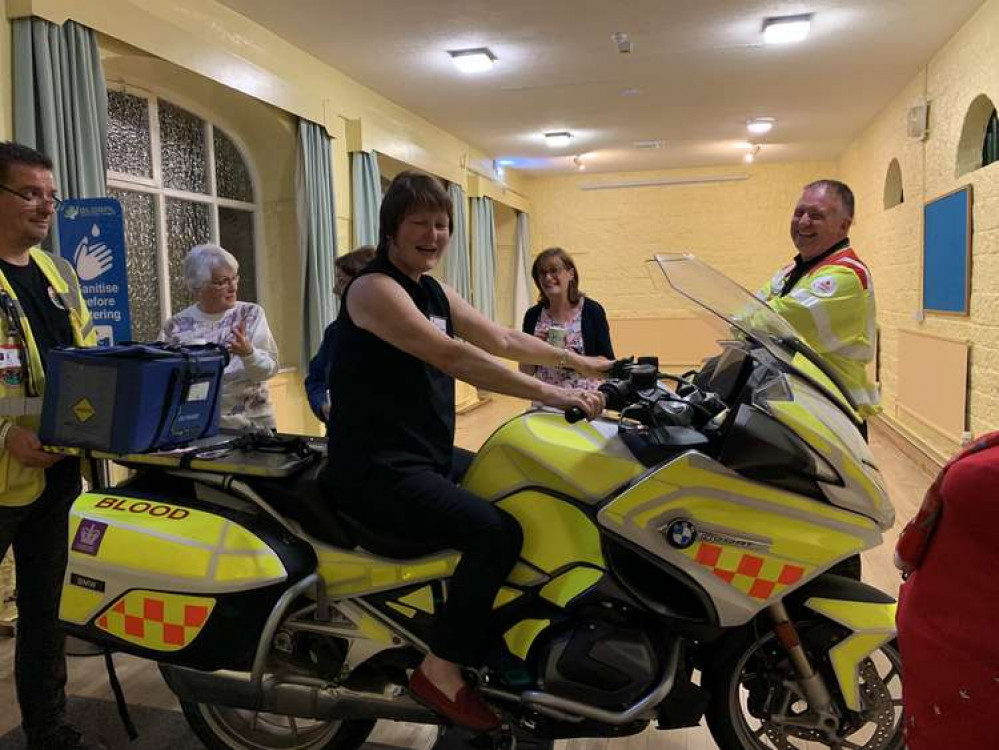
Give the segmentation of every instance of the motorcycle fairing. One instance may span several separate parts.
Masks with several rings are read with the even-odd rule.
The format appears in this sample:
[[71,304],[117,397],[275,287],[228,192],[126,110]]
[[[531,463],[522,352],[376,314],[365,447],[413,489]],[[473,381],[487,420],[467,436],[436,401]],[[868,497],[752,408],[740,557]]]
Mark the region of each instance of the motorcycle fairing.
[[598,514],[598,522],[610,531],[639,546],[690,576],[707,592],[717,607],[720,626],[727,627],[743,625],[768,605],[811,578],[817,572],[878,543],[881,534],[874,522],[861,516],[746,479],[708,457],[695,452],[689,452],[668,463],[605,505]]
[[833,467],[842,483],[820,482],[820,486],[830,502],[874,519],[882,529],[891,528],[894,523],[894,510],[889,500],[883,480],[868,446],[846,417],[803,380],[788,374],[786,381],[790,391],[790,400],[777,396],[777,389],[769,389],[757,395],[757,402],[776,419],[791,429]]

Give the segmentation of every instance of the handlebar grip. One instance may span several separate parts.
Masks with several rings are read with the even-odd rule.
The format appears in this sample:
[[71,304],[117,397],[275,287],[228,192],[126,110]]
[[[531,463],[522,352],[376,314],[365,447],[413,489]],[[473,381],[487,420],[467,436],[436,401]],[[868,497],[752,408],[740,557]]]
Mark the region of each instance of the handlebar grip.
[[565,411],[565,418],[568,423],[572,424],[580,421],[586,418],[586,414],[578,406],[574,406]]

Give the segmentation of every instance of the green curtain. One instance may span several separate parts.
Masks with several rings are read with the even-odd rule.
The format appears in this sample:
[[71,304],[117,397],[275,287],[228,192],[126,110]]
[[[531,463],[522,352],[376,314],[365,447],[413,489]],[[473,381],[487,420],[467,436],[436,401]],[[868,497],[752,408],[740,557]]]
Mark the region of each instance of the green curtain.
[[302,266],[304,335],[300,354],[303,373],[307,369],[310,358],[319,349],[326,326],[336,317],[337,303],[333,291],[336,254],[336,234],[334,186],[332,172],[330,139],[324,127],[310,121],[298,119],[297,205],[300,252]]
[[73,22],[58,26],[41,18],[17,18],[13,22],[14,140],[43,152],[53,160],[56,183],[61,195],[72,198],[103,197],[106,193],[107,93],[96,40],[92,30]]
[[448,186],[448,192],[453,204],[453,213],[454,229],[448,250],[444,257],[443,272],[445,281],[451,286],[466,300],[471,300],[471,289],[469,247],[467,213],[467,202],[464,190],[457,184],[451,182]]
[[496,321],[496,304],[495,300],[496,282],[497,253],[493,201],[489,198],[471,198],[472,238],[471,246],[472,254],[472,303],[491,320]]
[[514,278],[513,322],[515,327],[519,327],[527,310],[533,302],[533,281],[530,274],[531,261],[529,217],[525,212],[517,212],[516,243]]
[[354,247],[378,244],[379,213],[382,196],[380,172],[376,154],[360,151],[351,153],[353,225],[354,229]]

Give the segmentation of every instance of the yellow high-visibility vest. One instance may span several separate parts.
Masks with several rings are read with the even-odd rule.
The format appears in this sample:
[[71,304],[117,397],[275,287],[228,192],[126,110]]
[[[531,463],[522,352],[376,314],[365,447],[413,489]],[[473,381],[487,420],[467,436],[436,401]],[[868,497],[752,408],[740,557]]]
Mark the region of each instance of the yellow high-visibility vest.
[[[20,354],[25,358],[23,378],[0,378],[0,418],[37,432],[39,428],[42,403],[45,385],[45,375],[41,359],[29,321],[10,283],[0,269],[0,287],[12,300],[25,338],[26,350]],[[68,311],[75,346],[94,346],[97,342],[97,336],[74,269],[67,261],[36,247],[30,250],[30,256],[43,273],[60,303]],[[44,469],[25,467],[6,450],[0,450],[0,506],[21,506],[29,504],[40,496],[45,486]],[[8,340],[8,320],[6,314],[0,314],[0,344]]]
[[794,270],[794,264],[781,268],[760,292],[761,298],[775,311],[788,321],[811,348],[823,358],[843,382],[858,407],[858,413],[865,419],[881,411],[878,389],[868,378],[867,366],[875,357],[876,307],[870,272],[850,247],[834,253],[803,275],[789,292],[781,296],[787,277]]

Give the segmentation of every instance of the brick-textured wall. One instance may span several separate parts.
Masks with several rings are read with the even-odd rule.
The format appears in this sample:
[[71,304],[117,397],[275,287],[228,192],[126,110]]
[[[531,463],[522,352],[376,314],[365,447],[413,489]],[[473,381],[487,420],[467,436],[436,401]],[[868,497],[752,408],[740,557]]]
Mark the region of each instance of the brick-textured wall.
[[[971,103],[982,93],[999,104],[999,0],[989,0],[882,111],[839,159],[839,174],[858,194],[858,215],[852,238],[873,270],[882,335],[882,393],[887,415],[897,419],[942,455],[954,453],[958,445],[895,408],[899,379],[906,376],[897,370],[899,331],[905,329],[972,341],[970,409],[972,431],[976,434],[999,428],[999,163],[958,176],[958,147],[965,118]],[[973,186],[973,263],[970,314],[966,319],[929,314],[924,322],[916,320],[921,302],[922,210],[925,202],[969,183]],[[923,96],[931,102],[930,135],[924,143],[906,138],[906,110]],[[890,159],[897,158],[902,169],[905,203],[886,211],[883,207],[883,190]]]
[[[565,247],[575,258],[585,292],[604,305],[610,318],[653,318],[682,311],[652,279],[645,262],[656,252],[688,250],[754,291],[795,253],[788,234],[791,212],[803,185],[817,178],[834,176],[835,165],[830,162],[742,165],[736,152],[731,167],[614,174],[586,174],[526,180],[525,190],[531,205],[532,253],[554,245]],[[746,181],[582,191],[579,185],[715,175],[749,174]]]

